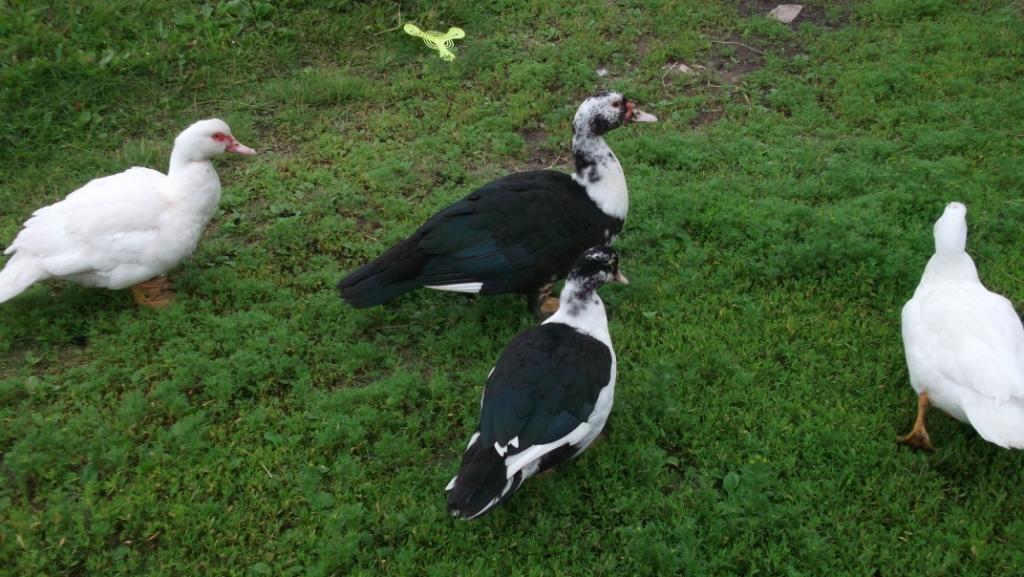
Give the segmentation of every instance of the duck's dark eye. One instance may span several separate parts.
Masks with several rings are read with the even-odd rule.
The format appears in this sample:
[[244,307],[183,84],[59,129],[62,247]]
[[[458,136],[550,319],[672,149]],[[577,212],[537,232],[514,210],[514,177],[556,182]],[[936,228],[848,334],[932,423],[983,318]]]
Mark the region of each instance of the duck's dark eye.
[[212,135],[212,138],[217,141],[222,141],[226,139],[225,135],[219,132]]
[[616,108],[620,108],[621,104],[621,100],[617,100],[612,103],[612,107]]

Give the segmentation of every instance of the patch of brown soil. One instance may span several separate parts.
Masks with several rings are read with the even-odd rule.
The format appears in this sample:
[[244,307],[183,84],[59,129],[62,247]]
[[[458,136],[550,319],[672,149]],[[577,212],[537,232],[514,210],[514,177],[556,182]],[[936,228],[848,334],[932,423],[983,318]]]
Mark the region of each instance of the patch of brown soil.
[[548,169],[563,169],[568,153],[560,154],[551,150],[546,147],[549,135],[544,125],[519,131],[524,141],[526,150],[525,161],[512,168],[513,171]]
[[[804,4],[800,13],[790,25],[796,26],[806,22],[825,28],[833,29],[843,27],[849,23],[851,12],[849,0],[838,0],[830,3],[830,8],[833,13],[831,19],[825,8],[818,6],[812,6]],[[759,0],[738,0],[737,10],[741,16],[748,17],[767,16],[772,9],[781,4],[798,3],[797,1]]]
[[535,151],[539,151],[547,141],[548,137],[548,133],[543,125],[533,128],[524,130],[520,132],[526,144],[528,150]]
[[692,128],[699,129],[713,124],[725,116],[725,109],[720,105],[716,105],[710,109],[701,110],[695,118],[689,123]]
[[649,51],[653,38],[651,35],[641,35],[635,43],[634,46],[634,52],[631,58],[638,62],[642,62]]
[[775,0],[739,0],[737,3],[737,10],[741,16],[745,17],[760,16],[764,16],[778,5],[785,2],[779,2]]
[[716,75],[723,84],[738,84],[746,74],[764,67],[764,51],[733,39],[728,40],[711,40],[714,47],[711,57],[705,65],[706,69]]

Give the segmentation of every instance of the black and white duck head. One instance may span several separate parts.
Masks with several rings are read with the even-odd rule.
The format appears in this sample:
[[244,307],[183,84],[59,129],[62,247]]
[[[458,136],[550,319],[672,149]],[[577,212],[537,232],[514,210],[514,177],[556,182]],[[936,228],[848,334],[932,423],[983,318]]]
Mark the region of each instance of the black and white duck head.
[[628,212],[628,193],[624,174],[618,159],[605,142],[602,135],[627,123],[637,122],[648,123],[657,121],[655,116],[636,109],[634,103],[629,101],[621,93],[602,91],[585,100],[579,108],[574,118],[572,144],[575,167],[574,180],[586,189],[589,197],[609,216],[624,220]]
[[605,284],[612,282],[628,284],[628,280],[619,269],[619,258],[618,253],[614,248],[607,246],[597,246],[587,250],[577,259],[568,275],[566,284],[572,284],[578,293],[592,293]]
[[587,136],[602,136],[612,130],[630,122],[650,123],[658,121],[655,116],[636,109],[634,103],[626,99],[621,93],[609,91],[601,91],[586,99],[578,109],[573,121],[574,135]]
[[572,325],[601,339],[607,339],[607,319],[603,304],[597,292],[600,287],[611,282],[629,284],[628,280],[619,269],[619,256],[616,250],[607,246],[597,246],[587,250],[577,259],[569,273],[560,295],[560,305],[558,311],[545,322],[559,322]]

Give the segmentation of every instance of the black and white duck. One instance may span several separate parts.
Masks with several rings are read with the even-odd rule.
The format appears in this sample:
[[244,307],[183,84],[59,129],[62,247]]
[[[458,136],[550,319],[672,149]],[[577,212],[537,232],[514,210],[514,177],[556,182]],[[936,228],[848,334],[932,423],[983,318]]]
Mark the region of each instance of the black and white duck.
[[515,337],[502,353],[487,379],[481,401],[480,422],[465,451],[459,471],[446,488],[448,510],[456,517],[471,519],[483,514],[510,497],[528,477],[579,455],[591,444],[604,427],[612,407],[616,377],[616,358],[610,337],[605,308],[596,290],[607,282],[628,282],[619,270],[617,252],[610,247],[599,246],[587,250],[575,263],[560,294],[560,307],[549,319]]
[[656,122],[655,116],[640,111],[619,92],[601,92],[583,101],[574,118],[572,147],[576,170],[571,174],[550,170],[514,173],[488,183],[434,215],[413,234],[341,280],[338,287],[344,300],[359,309],[382,304],[419,287],[476,294],[521,293],[527,295],[529,307],[540,317],[557,309],[557,300],[549,296],[553,284],[566,275],[577,256],[591,246],[612,244],[622,228],[628,212],[629,198],[622,166],[603,138],[610,131],[628,122]]

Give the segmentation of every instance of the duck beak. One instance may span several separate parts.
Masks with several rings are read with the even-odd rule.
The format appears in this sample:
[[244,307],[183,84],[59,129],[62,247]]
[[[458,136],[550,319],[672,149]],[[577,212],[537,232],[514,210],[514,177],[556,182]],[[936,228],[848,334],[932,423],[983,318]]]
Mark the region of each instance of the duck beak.
[[635,105],[631,102],[627,101],[625,119],[626,122],[635,122],[650,123],[657,122],[656,116],[642,111],[635,108]]
[[252,155],[256,154],[256,151],[242,144],[236,140],[232,138],[231,144],[225,149],[227,152],[231,152],[246,155]]
[[619,271],[616,271],[612,281],[619,283],[624,284],[629,284],[629,281],[627,277]]

